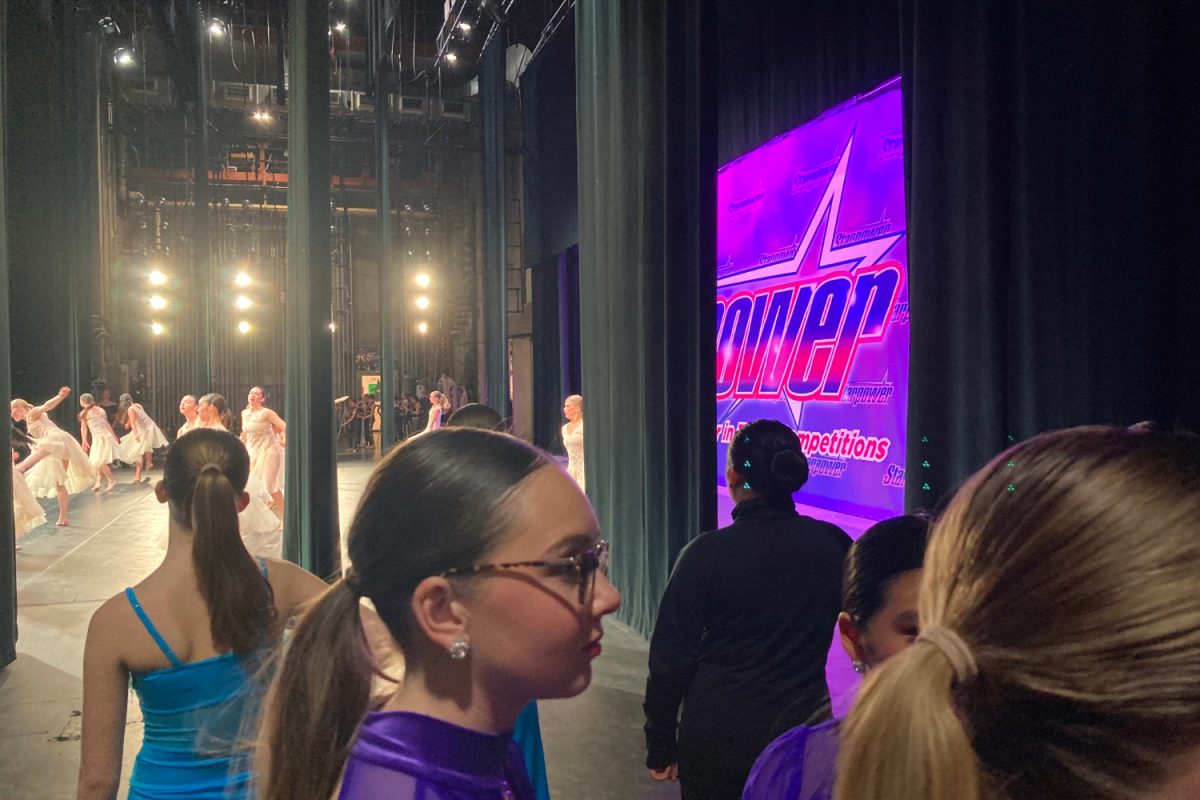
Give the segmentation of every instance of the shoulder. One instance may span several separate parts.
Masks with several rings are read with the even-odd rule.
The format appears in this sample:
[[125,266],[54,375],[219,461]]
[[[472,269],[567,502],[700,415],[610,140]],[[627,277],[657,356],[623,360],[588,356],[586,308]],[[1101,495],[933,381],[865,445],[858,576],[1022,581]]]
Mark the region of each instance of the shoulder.
[[267,578],[276,596],[277,605],[295,607],[323,593],[329,587],[323,580],[294,563],[281,559],[265,558]]
[[129,598],[124,591],[109,598],[93,613],[88,626],[87,643],[92,649],[101,648],[108,651],[116,651],[121,641],[128,641],[127,633],[140,624]]
[[[832,767],[836,760],[838,722],[834,720],[812,727],[802,725],[791,729],[774,740],[762,753],[756,761],[748,779],[743,800],[757,800],[768,798],[818,798],[832,796],[822,792],[826,781],[801,794],[805,784],[813,786],[813,780],[804,781],[805,773],[814,772],[818,775],[824,770],[832,780]],[[814,752],[814,744],[832,743],[832,752]],[[830,781],[828,788],[833,789]]]

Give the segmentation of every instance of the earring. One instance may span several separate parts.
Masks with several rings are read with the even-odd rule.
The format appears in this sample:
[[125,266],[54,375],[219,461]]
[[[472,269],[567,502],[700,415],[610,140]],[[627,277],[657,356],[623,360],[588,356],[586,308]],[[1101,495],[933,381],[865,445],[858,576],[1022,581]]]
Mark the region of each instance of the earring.
[[452,643],[449,652],[450,656],[453,660],[460,661],[465,659],[469,653],[471,647],[465,638],[459,638]]
[[860,675],[864,675],[866,672],[866,667],[865,663],[861,660],[856,659],[852,661],[852,666],[855,672]]

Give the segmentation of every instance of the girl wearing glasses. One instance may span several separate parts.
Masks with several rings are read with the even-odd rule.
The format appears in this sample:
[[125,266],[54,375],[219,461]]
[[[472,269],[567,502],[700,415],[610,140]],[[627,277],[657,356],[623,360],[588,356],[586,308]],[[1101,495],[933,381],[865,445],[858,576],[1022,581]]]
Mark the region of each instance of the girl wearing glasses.
[[825,664],[841,602],[841,570],[851,539],[838,527],[797,514],[792,496],[807,481],[808,465],[794,431],[775,420],[761,420],[744,427],[730,444],[726,480],[735,506],[732,526],[701,535],[682,551],[662,599],[651,644],[645,704],[648,766],[655,781],[680,780],[684,800],[739,800],[751,767],[775,734],[780,710],[789,705],[802,720],[828,703]]
[[[264,800],[365,800],[369,798],[464,800],[482,798],[532,800],[534,795],[511,733],[519,712],[533,699],[576,696],[590,684],[592,660],[600,654],[601,619],[618,608],[621,597],[606,577],[607,548],[590,505],[574,483],[550,458],[513,437],[481,430],[445,428],[395,447],[375,470],[351,524],[347,550],[353,566],[300,621],[268,695],[260,737],[260,797]],[[387,696],[372,699],[372,682],[380,675],[365,638],[359,609],[362,598],[368,598],[405,657],[405,680]]]

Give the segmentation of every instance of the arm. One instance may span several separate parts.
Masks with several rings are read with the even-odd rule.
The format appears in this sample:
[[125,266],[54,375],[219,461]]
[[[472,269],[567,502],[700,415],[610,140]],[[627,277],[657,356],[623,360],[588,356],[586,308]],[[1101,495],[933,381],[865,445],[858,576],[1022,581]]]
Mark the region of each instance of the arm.
[[141,442],[141,435],[138,420],[140,416],[137,404],[133,404],[127,410],[126,423],[136,442]]
[[286,424],[277,413],[270,409],[266,409],[266,417],[268,421],[276,431],[279,437],[281,445],[286,446]]
[[649,674],[643,708],[647,719],[644,728],[647,745],[647,766],[657,780],[674,779],[677,756],[676,731],[680,706],[696,670],[708,614],[707,603],[711,590],[702,559],[703,552],[690,545],[680,556],[661,602],[649,652]]
[[119,788],[128,698],[129,675],[120,658],[116,648],[122,637],[114,636],[103,622],[109,615],[106,604],[93,617],[85,640],[81,756],[77,800],[115,800]]
[[30,410],[30,415],[35,417],[52,410],[58,406],[70,393],[70,388],[65,386],[61,388],[56,396],[51,398],[41,405],[35,407]]
[[80,417],[80,438],[83,450],[86,452],[90,452],[89,429],[87,422],[87,415],[85,411]]

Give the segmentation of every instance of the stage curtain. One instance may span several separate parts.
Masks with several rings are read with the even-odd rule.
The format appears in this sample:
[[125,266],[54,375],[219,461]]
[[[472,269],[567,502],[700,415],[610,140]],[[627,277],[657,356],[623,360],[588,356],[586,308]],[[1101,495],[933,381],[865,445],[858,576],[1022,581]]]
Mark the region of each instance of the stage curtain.
[[[17,601],[14,541],[14,524],[12,491],[0,491],[0,670],[16,659]],[[4,341],[0,343],[0,397],[11,397],[11,343],[9,307],[10,299],[9,268],[7,242],[7,218],[6,187],[7,148],[0,141],[0,330],[5,333]],[[7,130],[7,41],[6,0],[0,0],[0,131]],[[11,484],[13,466],[7,455],[0,466],[0,485],[7,487]],[[11,437],[11,425],[3,423],[0,427],[0,445]]]
[[897,0],[843,0],[800,3],[793,0],[743,0],[719,5],[718,83],[720,88],[719,135],[719,163],[723,164],[781,134],[819,116],[823,111],[900,74]]
[[1196,261],[1200,232],[1197,114],[1196,14],[1181,3],[1139,4],[1046,3],[1030,0],[985,5],[902,1],[901,17],[910,271],[911,355],[906,499],[910,508],[927,507],[1007,444],[1046,429],[1089,423],[1129,424],[1146,419],[1196,426],[1200,396]]
[[577,6],[577,38],[581,344],[588,490],[605,533],[613,543],[612,579],[625,596],[620,618],[648,636],[675,556],[690,537],[713,525],[715,513],[714,302],[715,214],[715,28],[711,2],[635,3],[624,0],[590,0]]

